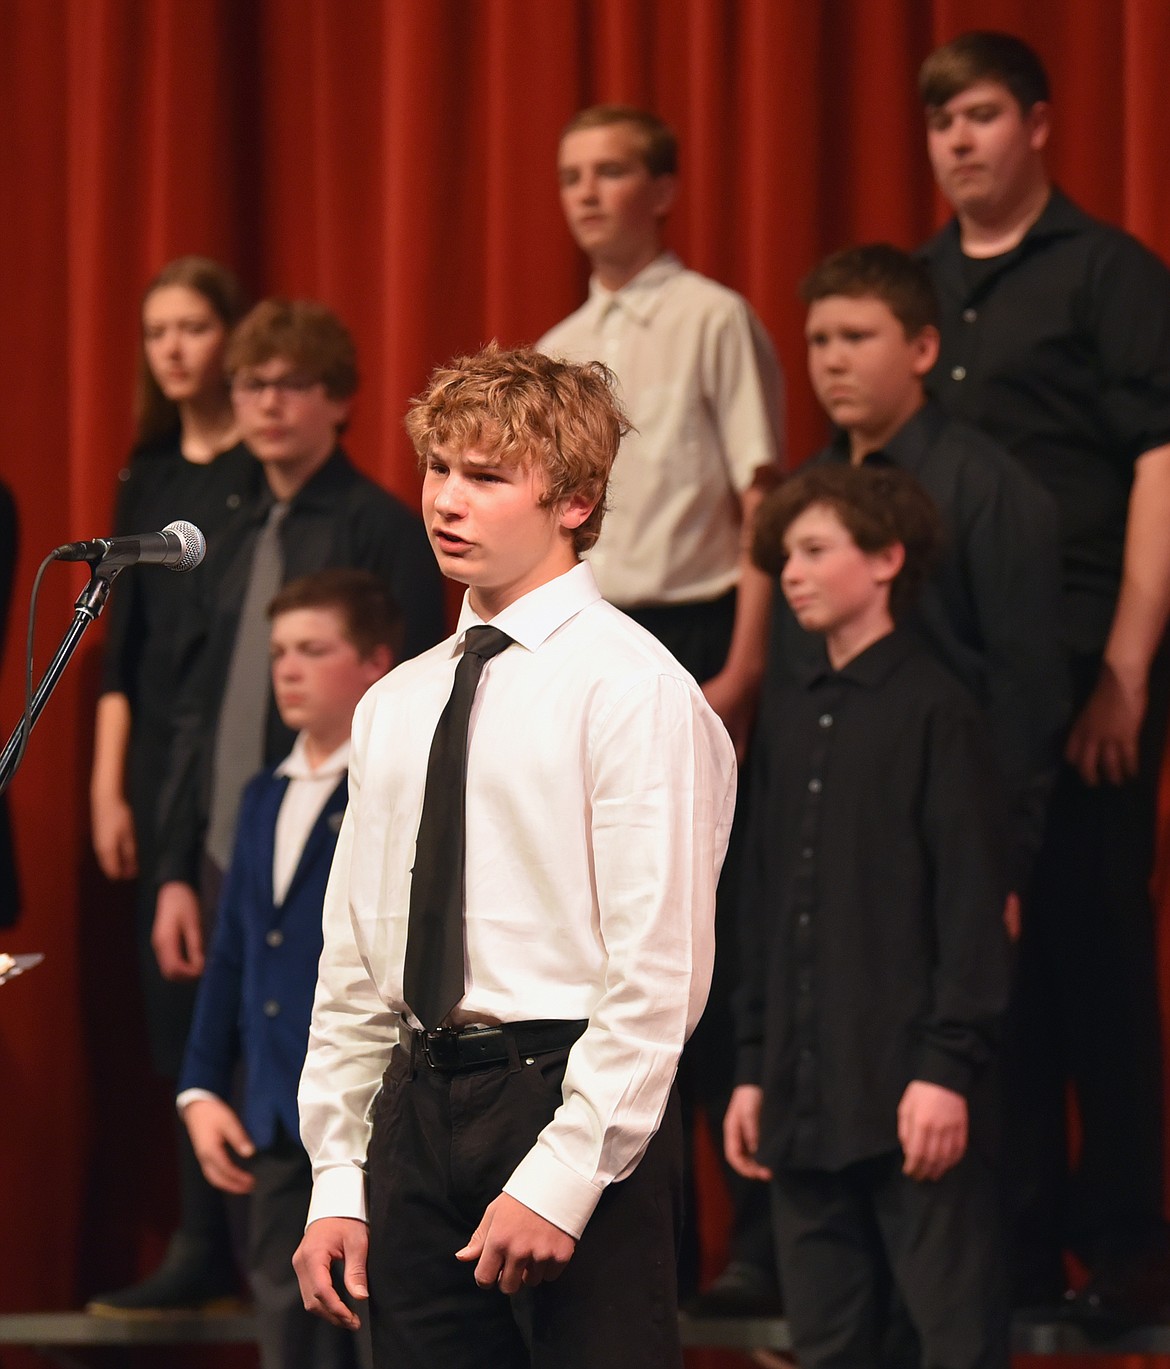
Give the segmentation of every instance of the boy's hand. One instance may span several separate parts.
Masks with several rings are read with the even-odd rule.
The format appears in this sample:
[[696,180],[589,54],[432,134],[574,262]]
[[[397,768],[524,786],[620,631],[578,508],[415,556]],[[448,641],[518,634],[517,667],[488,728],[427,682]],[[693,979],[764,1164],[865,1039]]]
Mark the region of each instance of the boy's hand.
[[1105,661],[1093,691],[1073,725],[1066,747],[1065,759],[1077,769],[1085,785],[1109,784],[1119,786],[1137,775],[1139,764],[1139,738],[1147,704],[1147,686],[1144,678],[1124,679]]
[[169,881],[160,887],[157,899],[151,941],[162,975],[169,980],[188,980],[197,978],[203,973],[204,961],[201,917],[198,895],[193,887],[181,881]]
[[759,1123],[763,1097],[763,1089],[754,1085],[739,1085],[732,1093],[723,1123],[725,1158],[734,1171],[748,1179],[766,1181],[772,1178],[771,1170],[759,1164],[755,1157],[759,1146]]
[[182,1116],[204,1175],[210,1184],[226,1192],[237,1194],[249,1193],[254,1186],[254,1176],[234,1162],[233,1153],[246,1157],[254,1154],[256,1148],[235,1111],[221,1099],[200,1099],[192,1100],[183,1108]]
[[326,1217],[310,1222],[292,1261],[298,1279],[304,1307],[332,1324],[351,1331],[359,1328],[360,1320],[346,1305],[332,1285],[332,1264],[337,1259],[343,1260],[345,1288],[355,1299],[364,1300],[369,1297],[366,1276],[368,1245],[368,1227],[362,1220],[344,1217]]
[[497,1285],[505,1294],[515,1294],[523,1286],[532,1287],[557,1278],[576,1250],[576,1239],[507,1194],[501,1194],[487,1207],[479,1225],[464,1248],[455,1253],[457,1258],[465,1262],[477,1261],[473,1277],[482,1288]]
[[92,806],[92,842],[96,858],[103,873],[109,880],[124,880],[136,877],[138,870],[134,821],[130,806],[119,793],[101,800],[95,799]]
[[966,1150],[968,1135],[968,1111],[966,1098],[951,1090],[919,1079],[908,1085],[899,1104],[897,1116],[899,1140],[904,1152],[903,1173],[916,1180],[938,1180],[961,1159]]

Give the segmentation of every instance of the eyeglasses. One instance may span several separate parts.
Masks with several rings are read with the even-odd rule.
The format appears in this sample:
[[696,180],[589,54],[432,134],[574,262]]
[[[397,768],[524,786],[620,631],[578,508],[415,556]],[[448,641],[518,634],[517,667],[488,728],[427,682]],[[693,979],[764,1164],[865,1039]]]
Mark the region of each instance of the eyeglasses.
[[322,383],[319,379],[294,372],[286,375],[272,378],[262,378],[255,375],[237,374],[232,381],[232,390],[239,398],[258,399],[266,390],[273,389],[280,398],[303,394]]

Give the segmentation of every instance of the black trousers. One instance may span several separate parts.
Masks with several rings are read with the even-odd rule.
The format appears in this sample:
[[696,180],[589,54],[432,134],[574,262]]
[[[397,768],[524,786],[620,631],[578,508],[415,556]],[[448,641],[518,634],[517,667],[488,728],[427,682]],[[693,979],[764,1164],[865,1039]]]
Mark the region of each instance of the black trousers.
[[663,1122],[632,1176],[606,1189],[568,1265],[557,1280],[511,1296],[475,1285],[473,1267],[454,1258],[560,1103],[567,1049],[461,1074],[441,1074],[422,1065],[413,1075],[406,1050],[397,1047],[375,1104],[367,1160],[370,1303],[375,1369],[678,1369],[682,1362],[678,1331],[675,1268],[681,1162],[681,1130],[677,1098],[672,1094]]
[[368,1319],[364,1309],[342,1294],[362,1319],[362,1329],[355,1333],[331,1325],[305,1310],[291,1261],[304,1231],[312,1186],[311,1165],[302,1147],[282,1130],[272,1146],[258,1152],[249,1165],[256,1181],[248,1206],[248,1277],[256,1305],[261,1369],[370,1369],[371,1359]]
[[[1008,1050],[1009,1170],[1018,1283],[1025,1289],[1059,1264],[1059,1251],[1068,1246],[1092,1268],[1128,1260],[1158,1240],[1163,1224],[1163,1075],[1154,918],[1150,889],[1155,847],[1158,783],[1165,749],[1170,680],[1170,654],[1164,646],[1153,667],[1137,778],[1126,785],[1087,787],[1070,767],[1063,766],[1052,798],[1045,840],[1025,910]],[[1072,1083],[1080,1115],[1082,1147],[1075,1173],[1069,1174],[1066,1116],[1068,1083]],[[1086,657],[1074,662],[1074,698],[1079,709],[1096,681],[1100,658]]]
[[776,1241],[793,1345],[803,1369],[872,1369],[881,1362],[889,1333],[891,1291],[896,1293],[918,1335],[923,1369],[1008,1369],[1008,1321],[998,1224],[999,1192],[993,1172],[977,1152],[972,1151],[938,1182],[920,1183],[903,1176],[901,1152],[860,1162],[837,1172],[779,1169],[770,1185]]

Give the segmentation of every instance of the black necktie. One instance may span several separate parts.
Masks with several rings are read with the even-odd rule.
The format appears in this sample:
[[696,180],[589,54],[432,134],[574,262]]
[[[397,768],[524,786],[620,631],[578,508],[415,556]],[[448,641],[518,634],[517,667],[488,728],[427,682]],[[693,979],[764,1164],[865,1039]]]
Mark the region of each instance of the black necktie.
[[412,875],[403,987],[404,999],[425,1028],[434,1030],[464,995],[464,941],[465,799],[469,719],[477,687],[485,662],[508,647],[513,640],[497,628],[482,626],[469,628],[465,635],[463,655],[456,668],[452,691],[437,724],[430,751]]

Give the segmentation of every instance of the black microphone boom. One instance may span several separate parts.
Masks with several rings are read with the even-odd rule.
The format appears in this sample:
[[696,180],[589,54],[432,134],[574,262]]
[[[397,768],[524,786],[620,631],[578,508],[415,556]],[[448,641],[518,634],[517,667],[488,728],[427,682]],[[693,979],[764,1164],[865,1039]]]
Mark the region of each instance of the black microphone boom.
[[205,557],[206,545],[202,532],[190,522],[177,519],[160,532],[70,543],[57,548],[52,555],[55,559],[65,561],[86,561],[98,568],[113,570],[139,564],[158,564],[177,571],[188,571],[199,565]]

